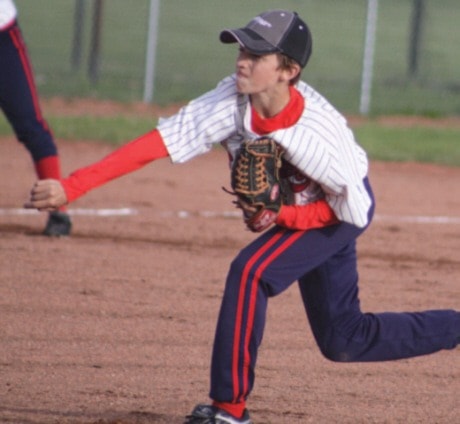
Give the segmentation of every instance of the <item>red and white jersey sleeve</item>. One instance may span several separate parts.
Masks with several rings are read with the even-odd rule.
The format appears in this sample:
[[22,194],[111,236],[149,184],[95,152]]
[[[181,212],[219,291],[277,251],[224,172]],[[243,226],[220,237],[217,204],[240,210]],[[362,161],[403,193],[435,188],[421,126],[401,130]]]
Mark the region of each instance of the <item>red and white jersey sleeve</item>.
[[234,77],[227,77],[215,89],[197,98],[184,107],[176,114],[168,118],[161,118],[157,127],[167,148],[172,161],[176,163],[182,163],[198,155],[208,152],[214,143],[220,143],[233,135],[237,130],[236,118],[237,114],[237,95]]
[[16,19],[17,15],[17,10],[15,5],[12,0],[0,0],[0,31],[5,29]]

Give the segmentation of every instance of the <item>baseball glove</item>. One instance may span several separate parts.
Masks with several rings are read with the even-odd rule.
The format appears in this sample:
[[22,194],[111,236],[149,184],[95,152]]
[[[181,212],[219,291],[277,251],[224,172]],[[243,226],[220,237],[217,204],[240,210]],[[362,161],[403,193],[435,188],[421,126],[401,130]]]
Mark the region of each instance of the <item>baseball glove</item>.
[[271,138],[262,138],[243,142],[233,162],[231,177],[232,194],[236,195],[235,205],[243,211],[244,219],[247,226],[251,231],[258,232],[264,231],[275,222],[282,204],[282,195],[280,187],[279,172],[281,165],[282,150]]

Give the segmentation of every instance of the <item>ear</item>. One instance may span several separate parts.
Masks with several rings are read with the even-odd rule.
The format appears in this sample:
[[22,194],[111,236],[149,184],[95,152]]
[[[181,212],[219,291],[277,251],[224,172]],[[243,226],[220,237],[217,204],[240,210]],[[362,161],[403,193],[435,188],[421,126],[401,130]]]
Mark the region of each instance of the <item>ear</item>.
[[301,71],[301,66],[296,63],[294,63],[288,68],[283,69],[283,75],[286,81],[290,81],[296,77]]
[[302,70],[299,64],[295,63],[288,69],[287,70],[289,74],[289,81],[290,81],[298,75]]

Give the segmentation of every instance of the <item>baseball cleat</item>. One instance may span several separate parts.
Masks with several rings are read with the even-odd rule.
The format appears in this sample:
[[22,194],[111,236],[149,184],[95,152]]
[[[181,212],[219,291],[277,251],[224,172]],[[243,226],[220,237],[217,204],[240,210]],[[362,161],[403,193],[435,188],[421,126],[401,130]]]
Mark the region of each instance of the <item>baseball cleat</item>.
[[43,232],[44,235],[52,237],[68,236],[70,233],[72,225],[69,215],[67,213],[58,211],[54,211],[49,213],[48,220],[45,228]]
[[207,405],[199,404],[194,409],[191,415],[188,415],[184,424],[253,424],[249,416],[249,412],[245,410],[243,417],[239,418],[234,417],[222,410],[211,405]]

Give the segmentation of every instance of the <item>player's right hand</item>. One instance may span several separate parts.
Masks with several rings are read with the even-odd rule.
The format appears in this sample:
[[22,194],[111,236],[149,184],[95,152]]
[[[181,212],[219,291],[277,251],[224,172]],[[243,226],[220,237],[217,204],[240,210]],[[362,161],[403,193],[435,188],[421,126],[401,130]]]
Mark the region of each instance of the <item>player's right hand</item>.
[[38,180],[32,188],[30,194],[30,198],[24,205],[25,208],[32,209],[37,209],[41,211],[52,211],[57,209],[67,203],[67,197],[64,189],[59,180],[52,179]]

